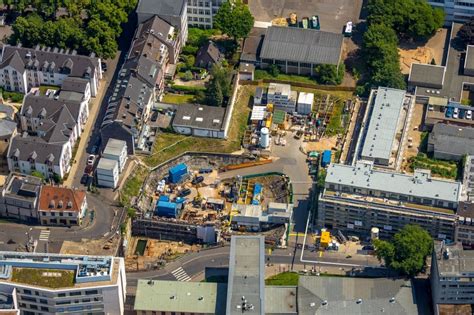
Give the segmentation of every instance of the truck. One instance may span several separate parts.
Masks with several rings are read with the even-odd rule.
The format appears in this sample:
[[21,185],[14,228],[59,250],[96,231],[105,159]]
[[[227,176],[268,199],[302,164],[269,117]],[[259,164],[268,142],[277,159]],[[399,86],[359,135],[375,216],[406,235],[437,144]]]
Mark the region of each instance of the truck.
[[351,37],[352,35],[353,24],[352,21],[348,21],[350,22],[347,22],[344,28],[344,36],[347,37]]

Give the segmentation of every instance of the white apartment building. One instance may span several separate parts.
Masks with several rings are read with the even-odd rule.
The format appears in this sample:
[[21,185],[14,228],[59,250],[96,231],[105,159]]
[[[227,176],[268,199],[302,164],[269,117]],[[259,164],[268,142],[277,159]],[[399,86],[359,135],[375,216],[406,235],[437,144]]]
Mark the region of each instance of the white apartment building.
[[443,243],[436,243],[433,250],[432,255],[430,278],[434,310],[434,314],[439,314],[439,307],[443,304],[474,304],[474,251],[466,250],[459,244],[447,245]]
[[104,158],[112,160],[116,160],[118,163],[119,172],[121,173],[125,166],[127,159],[127,145],[125,141],[112,138],[109,138],[106,146],[102,154],[102,158]]
[[118,186],[119,178],[119,161],[102,157],[99,161],[96,169],[97,179],[97,185],[110,188],[115,188]]
[[445,13],[445,23],[457,22],[461,22],[462,23],[468,21],[470,17],[474,16],[474,0],[428,0],[428,3],[434,7],[442,8]]
[[194,27],[208,28],[212,28],[213,24],[213,18],[217,12],[222,3],[228,0],[187,0],[187,5],[188,25]]
[[292,113],[296,111],[297,92],[291,90],[291,86],[288,84],[284,84],[270,83],[267,93],[267,103],[274,105],[274,109],[278,110],[282,110],[288,113]]
[[17,47],[5,45],[3,47],[0,62],[0,86],[7,90],[20,92],[25,94],[29,92],[31,88],[43,85],[51,85],[60,86],[66,78],[71,77],[83,78],[89,80],[92,96],[97,96],[99,85],[99,81],[102,77],[101,61],[100,58],[79,55],[73,50],[70,54],[69,50],[46,47],[41,48],[38,46],[35,48]]
[[0,252],[0,293],[10,293],[14,292],[21,314],[35,315],[52,314],[88,314],[119,315],[124,314],[124,303],[126,296],[126,279],[124,262],[123,258],[108,256],[88,256],[28,253]]

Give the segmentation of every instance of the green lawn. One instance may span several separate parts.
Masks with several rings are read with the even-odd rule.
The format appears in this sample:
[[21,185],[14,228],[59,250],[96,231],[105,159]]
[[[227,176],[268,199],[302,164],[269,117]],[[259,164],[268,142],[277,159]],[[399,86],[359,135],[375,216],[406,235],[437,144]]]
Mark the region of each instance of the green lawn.
[[329,120],[326,130],[326,135],[329,136],[333,136],[344,133],[345,128],[346,116],[345,118],[343,114],[344,106],[344,101],[340,100],[337,100],[334,105],[333,110],[333,112]]
[[294,286],[298,285],[299,276],[298,273],[294,272],[285,272],[278,274],[271,277],[265,280],[265,284],[267,285],[282,286]]
[[4,100],[9,100],[14,103],[21,103],[23,102],[24,94],[23,94],[19,92],[6,91],[2,91],[2,96]]
[[414,172],[414,169],[427,169],[431,170],[432,174],[441,177],[451,179],[456,179],[459,174],[459,164],[453,161],[449,161],[437,160],[429,157],[423,153],[419,153],[416,157],[411,157],[408,161],[410,170]]
[[143,161],[150,166],[155,166],[171,158],[187,151],[208,152],[230,153],[239,150],[241,146],[241,142],[243,134],[247,126],[248,119],[250,112],[249,102],[250,98],[254,93],[256,87],[250,86],[242,86],[239,92],[239,96],[234,106],[232,121],[227,140],[186,136],[172,133],[162,133],[157,136],[153,148],[153,154],[149,156],[144,156]]
[[56,91],[60,89],[60,87],[56,86],[47,85],[43,85],[39,87],[40,93],[41,95],[45,95],[47,90],[49,89],[54,90]]
[[270,74],[265,70],[257,69],[254,74],[255,80],[268,79],[272,79],[297,82],[312,84],[317,84],[317,82],[309,76],[297,75],[293,75],[280,73],[279,75],[275,77]]
[[74,286],[74,278],[75,274],[74,271],[66,270],[38,269],[34,268],[13,268],[12,277],[12,281],[18,283],[34,285],[51,288],[63,288],[70,287]]
[[120,202],[124,205],[129,205],[132,197],[138,196],[141,187],[148,173],[145,167],[141,166],[137,166],[134,170],[131,176],[127,178],[127,180],[122,188],[120,192]]
[[162,99],[163,103],[178,104],[193,103],[194,101],[195,96],[194,95],[182,94],[174,94],[168,93],[170,94],[165,94]]

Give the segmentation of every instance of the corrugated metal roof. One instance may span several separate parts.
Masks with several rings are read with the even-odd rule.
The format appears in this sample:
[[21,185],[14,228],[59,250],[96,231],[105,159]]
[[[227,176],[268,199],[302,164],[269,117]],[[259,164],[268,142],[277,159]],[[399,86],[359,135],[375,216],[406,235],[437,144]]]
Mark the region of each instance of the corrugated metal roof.
[[260,54],[260,59],[266,59],[285,60],[297,62],[319,64],[332,64],[336,65],[339,64],[343,41],[343,35],[309,29],[271,26],[267,29],[263,44],[262,50]]

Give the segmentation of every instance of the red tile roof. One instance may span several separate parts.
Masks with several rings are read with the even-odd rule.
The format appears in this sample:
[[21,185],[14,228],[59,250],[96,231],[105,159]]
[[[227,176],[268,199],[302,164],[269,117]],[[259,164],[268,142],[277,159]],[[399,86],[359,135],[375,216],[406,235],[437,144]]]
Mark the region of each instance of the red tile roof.
[[73,211],[78,212],[81,210],[81,206],[83,202],[86,197],[86,193],[83,191],[60,187],[50,186],[43,186],[41,190],[39,204],[39,211]]

